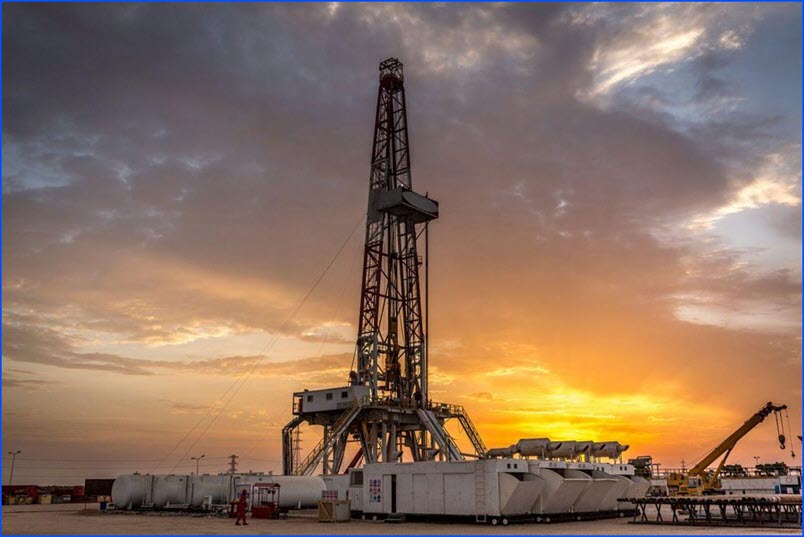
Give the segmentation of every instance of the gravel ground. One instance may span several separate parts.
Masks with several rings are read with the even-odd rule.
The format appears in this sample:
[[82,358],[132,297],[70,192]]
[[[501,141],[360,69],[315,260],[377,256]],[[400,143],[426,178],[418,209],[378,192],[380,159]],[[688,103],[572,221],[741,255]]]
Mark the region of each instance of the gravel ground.
[[48,505],[2,506],[2,534],[7,535],[32,534],[169,534],[173,535],[192,534],[273,534],[296,535],[328,534],[333,535],[368,534],[378,535],[421,534],[436,535],[483,534],[523,535],[530,534],[548,535],[593,534],[599,535],[612,534],[672,534],[683,535],[698,534],[719,535],[726,534],[801,535],[801,529],[678,527],[629,524],[627,519],[612,519],[595,521],[546,524],[525,524],[493,527],[476,525],[427,522],[388,523],[356,520],[345,523],[331,524],[319,523],[314,513],[292,514],[287,520],[250,520],[248,527],[235,526],[231,519],[202,516],[184,516],[155,514],[101,513],[97,505],[63,504]]

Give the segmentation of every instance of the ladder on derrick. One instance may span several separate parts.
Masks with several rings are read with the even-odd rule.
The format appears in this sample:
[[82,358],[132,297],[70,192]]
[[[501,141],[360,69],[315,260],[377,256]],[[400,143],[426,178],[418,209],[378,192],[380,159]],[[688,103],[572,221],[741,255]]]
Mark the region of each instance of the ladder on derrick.
[[475,486],[475,511],[476,523],[486,523],[487,510],[486,503],[485,469],[485,460],[479,460],[474,462]]

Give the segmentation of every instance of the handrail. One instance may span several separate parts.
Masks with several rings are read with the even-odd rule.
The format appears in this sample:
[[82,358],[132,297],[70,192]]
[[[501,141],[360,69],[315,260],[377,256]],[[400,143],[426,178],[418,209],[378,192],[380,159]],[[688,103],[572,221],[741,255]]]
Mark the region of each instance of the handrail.
[[461,406],[458,418],[465,430],[479,457],[483,457],[487,450],[482,438],[473,423],[469,416]]
[[[317,464],[325,449],[328,438],[324,437],[308,454],[293,475],[307,475]],[[340,416],[331,429],[330,437],[336,437],[342,434],[344,426],[351,422],[363,404],[363,398],[354,399],[350,407],[344,412]]]

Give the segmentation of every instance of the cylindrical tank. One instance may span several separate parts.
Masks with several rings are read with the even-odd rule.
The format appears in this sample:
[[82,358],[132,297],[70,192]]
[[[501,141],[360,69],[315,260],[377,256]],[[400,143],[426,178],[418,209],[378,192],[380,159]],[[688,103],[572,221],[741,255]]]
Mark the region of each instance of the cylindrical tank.
[[188,499],[188,481],[191,476],[183,475],[164,475],[162,476],[154,476],[154,483],[152,501],[153,505],[157,507],[164,507],[168,505],[186,504]]
[[113,485],[112,500],[117,507],[123,509],[136,509],[149,502],[160,509],[169,505],[187,504],[197,507],[202,505],[206,497],[211,496],[213,503],[223,504],[233,500],[238,485],[253,485],[257,483],[278,483],[280,487],[280,508],[290,509],[315,508],[327,486],[321,477],[309,476],[240,475],[205,475],[199,476],[177,475],[163,475],[159,476],[128,474],[117,477]]
[[549,456],[549,453],[560,447],[560,443],[556,442],[551,442],[549,438],[537,438],[533,439],[520,439],[516,445],[518,451],[521,455],[526,457],[531,456],[535,456],[543,458]]
[[203,505],[206,497],[212,497],[212,504],[224,504],[228,502],[230,498],[231,484],[231,475],[200,475],[200,476],[189,476],[189,498],[188,503],[195,507],[199,507]]
[[294,476],[268,475],[242,475],[234,477],[234,486],[245,484],[253,485],[257,483],[276,483],[280,485],[279,498],[279,508],[293,509],[315,508],[322,496],[322,491],[326,490],[326,485],[323,479],[317,476]]
[[111,493],[112,499],[112,503],[121,509],[135,509],[140,507],[145,501],[153,476],[136,474],[120,475],[114,480]]
[[549,456],[555,458],[567,459],[574,457],[575,453],[575,447],[577,443],[576,441],[562,441],[557,448],[550,451]]
[[593,457],[602,458],[606,457],[607,458],[615,459],[619,458],[620,454],[628,449],[630,445],[623,445],[615,441],[611,441],[609,442],[597,442],[593,444],[590,454]]
[[574,453],[576,457],[582,455],[587,455],[590,453],[594,443],[593,441],[577,441],[574,449]]
[[505,448],[494,448],[490,449],[486,452],[487,458],[509,458],[518,452],[516,444]]

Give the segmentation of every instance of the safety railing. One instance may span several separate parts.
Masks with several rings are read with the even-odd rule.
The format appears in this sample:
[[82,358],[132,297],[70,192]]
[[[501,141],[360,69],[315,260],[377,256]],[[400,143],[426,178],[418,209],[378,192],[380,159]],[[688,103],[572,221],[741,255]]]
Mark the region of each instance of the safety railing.
[[308,454],[302,462],[294,472],[294,475],[308,475],[317,465],[325,451],[330,438],[335,438],[341,435],[355,417],[364,404],[363,402],[365,398],[355,399],[349,409],[343,413],[331,428],[329,434],[322,439]]

